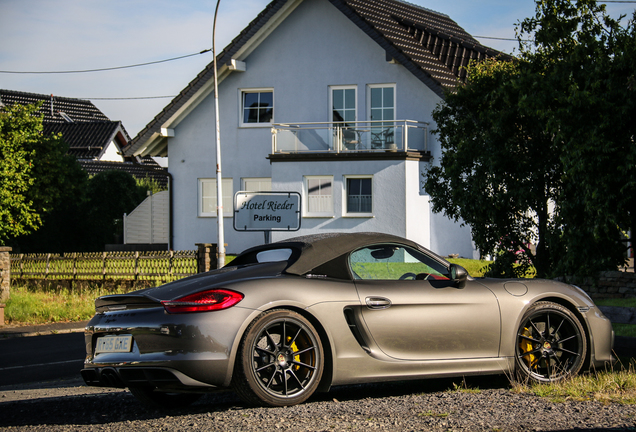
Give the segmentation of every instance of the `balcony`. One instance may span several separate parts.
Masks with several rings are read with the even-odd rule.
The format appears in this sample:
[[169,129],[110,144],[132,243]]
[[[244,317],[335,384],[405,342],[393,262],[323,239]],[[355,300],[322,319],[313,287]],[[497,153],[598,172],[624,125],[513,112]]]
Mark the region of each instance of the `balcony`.
[[286,124],[280,123],[273,124],[272,131],[272,154],[347,153],[400,152],[417,152],[424,153],[428,152],[428,123],[409,120],[396,120],[394,121],[364,121],[340,123],[326,123],[314,122]]

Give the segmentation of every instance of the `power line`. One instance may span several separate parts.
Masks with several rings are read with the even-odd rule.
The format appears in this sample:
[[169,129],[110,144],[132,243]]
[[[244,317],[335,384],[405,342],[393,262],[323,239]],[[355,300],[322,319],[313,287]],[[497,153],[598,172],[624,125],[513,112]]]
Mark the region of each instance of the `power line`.
[[[502,40],[507,41],[518,41],[518,39],[514,38],[506,38],[496,37],[478,36],[473,36],[471,37],[482,39]],[[532,42],[532,40],[523,40],[523,39],[520,41],[527,42]]]
[[61,74],[84,73],[106,71],[130,68],[138,67],[156,64],[178,60],[202,54],[206,53],[211,51],[211,49],[206,49],[200,52],[157,61],[136,64],[130,65],[113,67],[94,69],[81,70],[59,71],[8,71],[0,70],[0,73],[15,74]]
[[95,100],[133,100],[154,99],[169,98],[173,98],[177,95],[165,95],[163,96],[158,96],[136,97],[98,97],[94,98],[90,97],[86,98],[78,98],[76,99]]

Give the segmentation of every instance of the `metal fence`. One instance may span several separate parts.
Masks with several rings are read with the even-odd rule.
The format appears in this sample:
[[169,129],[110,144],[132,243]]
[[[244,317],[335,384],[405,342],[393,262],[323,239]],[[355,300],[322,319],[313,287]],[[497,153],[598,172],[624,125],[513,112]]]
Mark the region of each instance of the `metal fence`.
[[75,253],[65,254],[10,254],[11,264],[11,279],[34,280],[123,280],[168,282],[198,273],[198,251],[194,250],[185,251],[120,252]]

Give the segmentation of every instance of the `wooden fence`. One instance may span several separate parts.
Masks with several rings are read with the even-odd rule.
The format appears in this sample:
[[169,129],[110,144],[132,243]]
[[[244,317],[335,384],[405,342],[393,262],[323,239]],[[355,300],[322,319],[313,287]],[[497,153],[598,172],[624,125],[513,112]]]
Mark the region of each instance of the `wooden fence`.
[[103,281],[107,280],[130,281],[145,281],[168,282],[199,273],[199,251],[195,250],[182,251],[122,252],[74,253],[68,254],[11,254],[11,279],[26,281],[30,280],[51,281]]

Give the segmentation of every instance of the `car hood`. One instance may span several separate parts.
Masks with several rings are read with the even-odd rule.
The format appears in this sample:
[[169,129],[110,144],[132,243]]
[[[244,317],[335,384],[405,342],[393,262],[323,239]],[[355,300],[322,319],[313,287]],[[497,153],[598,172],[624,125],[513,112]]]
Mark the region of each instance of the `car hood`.
[[594,305],[593,301],[587,293],[577,286],[550,279],[509,279],[487,278],[475,278],[476,281],[486,286],[498,295],[505,293],[515,297],[533,297],[538,295],[555,294],[565,296],[580,306],[585,305]]

